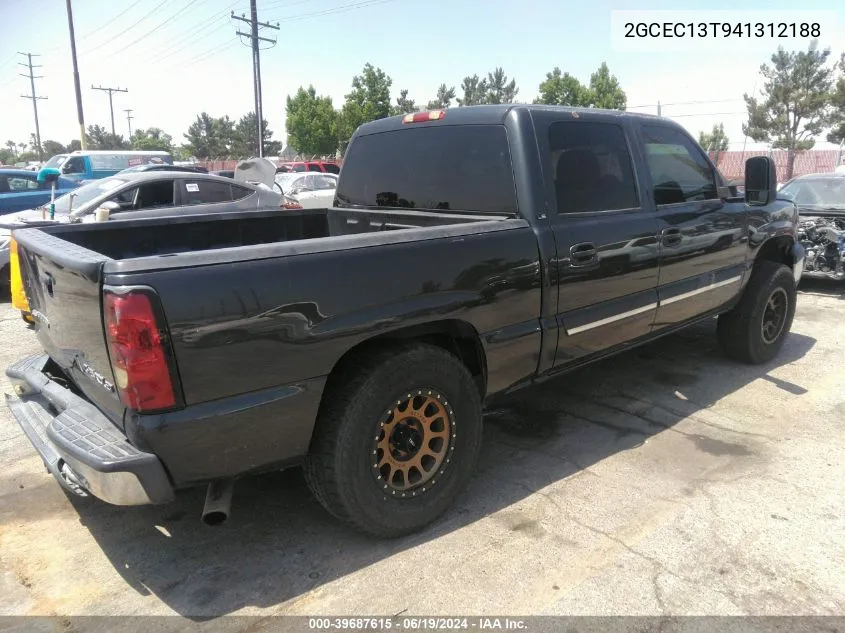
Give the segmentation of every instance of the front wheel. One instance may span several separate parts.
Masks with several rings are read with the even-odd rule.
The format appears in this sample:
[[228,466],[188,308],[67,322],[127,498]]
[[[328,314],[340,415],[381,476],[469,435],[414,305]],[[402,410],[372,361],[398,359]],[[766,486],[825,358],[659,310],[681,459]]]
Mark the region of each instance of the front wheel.
[[364,532],[380,537],[394,537],[417,531],[440,516],[469,481],[479,452],[481,437],[481,400],[470,373],[456,357],[441,348],[423,343],[380,351],[340,378],[335,389],[321,409],[314,441],[305,463],[305,475],[310,488],[319,501],[331,514]]
[[796,307],[796,285],[791,269],[785,265],[769,261],[761,261],[756,264],[751,278],[739,303],[733,310],[720,316],[718,321],[717,332],[720,344],[728,356],[751,365],[764,363],[775,357],[782,347],[791,327]]

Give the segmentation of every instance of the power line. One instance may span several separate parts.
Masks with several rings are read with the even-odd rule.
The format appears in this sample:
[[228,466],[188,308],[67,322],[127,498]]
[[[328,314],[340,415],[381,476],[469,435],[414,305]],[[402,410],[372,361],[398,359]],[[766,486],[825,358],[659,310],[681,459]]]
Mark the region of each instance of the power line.
[[136,0],[131,4],[124,10],[112,18],[91,31],[82,36],[86,38],[100,31],[117,20],[130,11],[143,0]]
[[[230,26],[230,22],[225,22],[210,30],[204,29],[201,27],[196,28],[192,34],[186,38],[157,52],[154,61],[158,62],[166,60],[191,47],[198,43],[201,39]],[[226,16],[215,16],[206,22],[209,27],[214,21],[219,20],[223,17],[229,18],[227,14]],[[229,8],[237,3],[241,0],[236,0]]]
[[626,108],[627,110],[647,108],[651,108],[682,105],[697,105],[717,103],[728,103],[745,101],[742,99],[722,99],[720,100],[711,100],[693,101],[685,102],[663,103],[660,102],[653,104],[634,106],[630,106]]
[[33,104],[34,116],[35,121],[36,149],[39,161],[43,159],[42,152],[41,141],[37,105],[37,101],[48,97],[36,95],[34,79],[44,77],[40,76],[34,76],[33,69],[42,66],[38,65],[33,65],[32,61],[33,53],[23,53],[19,52],[18,54],[27,57],[27,64],[19,63],[20,66],[28,67],[28,75],[21,74],[21,76],[30,78],[31,91],[32,95],[21,95],[22,98],[31,99]]
[[112,136],[116,136],[115,129],[114,117],[113,108],[113,100],[112,96],[114,92],[121,92],[125,93],[128,92],[128,89],[124,89],[107,87],[96,87],[92,85],[92,89],[101,91],[108,92],[109,98],[110,113],[111,119],[111,124]]
[[365,1],[353,3],[319,11],[287,17],[281,16],[282,17],[271,18],[271,20],[279,22],[293,22],[300,21],[337,13],[341,13],[371,6],[392,2],[397,0],[363,0]]
[[114,35],[110,38],[93,47],[85,52],[87,55],[98,50],[104,46],[117,39],[133,28],[137,26],[156,12],[160,8],[170,0],[163,0],[153,8],[153,9],[131,25]]
[[231,50],[239,45],[239,41],[231,41],[227,44],[218,44],[198,55],[185,61],[180,67],[184,69],[193,66],[197,63],[204,61],[224,51]]
[[173,20],[183,13],[194,4],[198,1],[196,0],[191,0],[174,14],[167,18],[152,29],[142,35],[118,50],[113,52],[112,55],[116,55],[128,49],[158,30],[164,26],[171,24]]

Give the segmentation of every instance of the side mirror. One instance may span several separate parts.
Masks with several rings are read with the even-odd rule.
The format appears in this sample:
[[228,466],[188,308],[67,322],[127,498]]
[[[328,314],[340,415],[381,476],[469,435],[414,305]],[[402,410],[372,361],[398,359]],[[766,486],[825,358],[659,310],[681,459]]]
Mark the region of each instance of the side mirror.
[[37,175],[37,181],[40,183],[52,183],[56,182],[59,178],[61,174],[59,170],[54,168],[45,168],[40,169]]
[[775,200],[777,193],[777,182],[776,167],[774,161],[766,156],[749,158],[746,162],[744,186],[746,203],[754,205],[766,205]]

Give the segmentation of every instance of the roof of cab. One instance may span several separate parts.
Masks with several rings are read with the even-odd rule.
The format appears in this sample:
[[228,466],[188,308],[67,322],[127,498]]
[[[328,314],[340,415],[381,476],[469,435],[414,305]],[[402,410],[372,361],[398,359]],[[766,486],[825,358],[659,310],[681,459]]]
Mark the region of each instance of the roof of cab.
[[[591,108],[581,108],[532,104],[502,104],[498,105],[482,105],[462,107],[455,107],[446,109],[446,117],[437,121],[432,121],[431,125],[462,125],[485,124],[502,124],[509,112],[516,110],[532,112],[540,111],[551,112],[588,114],[592,117],[603,116],[610,118],[640,118],[652,121],[657,119],[672,124],[671,120],[648,114],[634,113],[626,111]],[[354,135],[364,135],[405,128],[407,127],[402,121],[405,114],[385,118],[363,124],[358,129]],[[425,122],[417,125],[426,125],[429,123]]]

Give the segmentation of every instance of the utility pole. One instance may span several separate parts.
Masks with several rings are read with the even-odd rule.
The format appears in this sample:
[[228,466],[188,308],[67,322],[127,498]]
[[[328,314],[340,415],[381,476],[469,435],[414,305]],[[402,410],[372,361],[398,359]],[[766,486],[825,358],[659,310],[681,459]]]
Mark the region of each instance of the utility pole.
[[131,141],[132,132],[131,123],[132,118],[131,114],[133,110],[131,109],[125,109],[124,112],[126,112],[127,116],[127,120],[129,132],[129,137]]
[[37,100],[44,99],[48,97],[36,96],[34,80],[43,76],[34,76],[33,69],[41,66],[32,64],[33,53],[23,53],[19,52],[19,54],[27,57],[28,63],[18,63],[22,66],[27,67],[29,71],[28,75],[20,74],[24,77],[30,78],[31,91],[31,95],[21,95],[22,98],[27,98],[32,100],[34,113],[36,142],[36,149],[39,161],[43,160],[43,152],[41,144],[40,128],[39,123],[37,105]]
[[658,117],[662,116],[662,110],[660,101],[658,101],[657,106],[657,115]]
[[78,120],[80,131],[80,145],[83,150],[87,149],[84,119],[83,112],[82,99],[76,52],[75,37],[71,4],[71,0],[66,0],[66,5],[70,37],[71,51],[74,79],[75,92]]
[[259,36],[259,26],[279,30],[279,24],[273,25],[266,23],[258,22],[256,0],[250,0],[250,10],[251,16],[248,20],[244,15],[237,17],[232,11],[231,18],[250,24],[251,29],[249,34],[239,30],[235,32],[239,35],[250,37],[253,56],[253,70],[255,101],[255,111],[257,122],[257,130],[258,152],[259,157],[264,157],[263,120],[263,110],[261,84],[259,42],[264,41],[275,46],[276,40]]
[[108,92],[109,96],[109,100],[111,121],[111,127],[112,135],[116,136],[114,119],[113,106],[113,101],[112,96],[114,92],[128,92],[128,90],[124,89],[98,86],[96,87],[92,85],[92,89],[101,91]]

